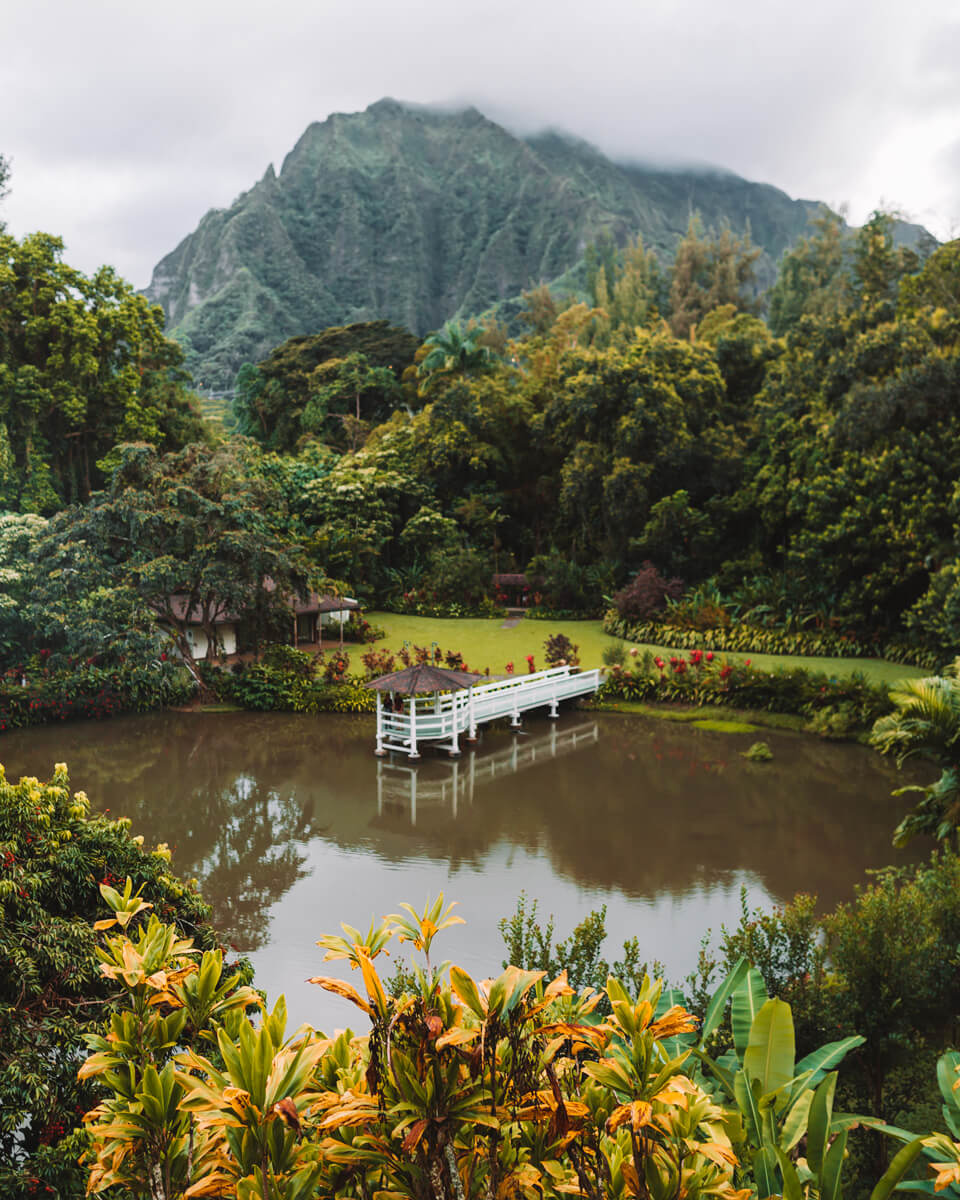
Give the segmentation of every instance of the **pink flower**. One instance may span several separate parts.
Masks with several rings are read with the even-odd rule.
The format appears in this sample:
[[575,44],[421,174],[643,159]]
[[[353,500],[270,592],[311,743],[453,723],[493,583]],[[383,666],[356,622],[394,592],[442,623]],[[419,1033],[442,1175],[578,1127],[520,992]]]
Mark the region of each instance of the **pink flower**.
[[629,651],[630,656],[635,658],[638,654],[638,647],[631,647]]

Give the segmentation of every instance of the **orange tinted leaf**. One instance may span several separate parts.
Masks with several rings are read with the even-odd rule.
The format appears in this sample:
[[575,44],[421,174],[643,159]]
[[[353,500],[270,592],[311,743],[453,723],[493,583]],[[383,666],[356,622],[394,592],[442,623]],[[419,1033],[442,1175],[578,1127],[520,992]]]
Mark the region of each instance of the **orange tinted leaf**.
[[351,1001],[372,1017],[374,1011],[368,1003],[363,999],[358,991],[348,983],[332,977],[312,977],[306,982],[320,986],[326,990],[338,995]]

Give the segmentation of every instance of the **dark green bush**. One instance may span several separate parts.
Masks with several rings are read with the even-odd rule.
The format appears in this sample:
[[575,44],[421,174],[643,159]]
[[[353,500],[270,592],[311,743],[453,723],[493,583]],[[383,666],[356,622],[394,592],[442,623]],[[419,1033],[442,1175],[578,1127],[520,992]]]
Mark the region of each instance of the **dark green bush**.
[[162,919],[171,920],[202,949],[215,948],[219,942],[208,922],[209,910],[196,893],[172,876],[165,846],[149,853],[130,834],[127,821],[89,815],[86,795],[71,795],[66,767],[58,763],[49,785],[27,777],[14,786],[6,781],[0,766],[0,1194],[7,1200],[45,1196],[82,1197],[87,1175],[77,1161],[87,1142],[79,1119],[98,1099],[90,1085],[77,1081],[77,1070],[86,1055],[83,1035],[101,1031],[115,988],[99,972],[92,921],[104,916],[99,884],[121,885],[128,875]]

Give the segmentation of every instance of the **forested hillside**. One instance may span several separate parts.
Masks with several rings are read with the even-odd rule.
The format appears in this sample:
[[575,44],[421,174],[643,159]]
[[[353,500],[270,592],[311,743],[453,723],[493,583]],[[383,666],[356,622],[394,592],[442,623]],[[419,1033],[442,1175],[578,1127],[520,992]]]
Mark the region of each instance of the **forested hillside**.
[[[520,139],[473,109],[447,114],[384,100],[357,114],[337,114],[308,128],[276,174],[272,168],[227,209],[209,211],[195,231],[157,265],[146,295],[164,307],[172,335],[182,344],[193,376],[207,388],[229,386],[242,362],[259,358],[285,338],[351,322],[386,319],[422,336],[452,317],[475,315],[537,283],[554,280],[577,267],[589,242],[606,237],[621,246],[638,234],[664,263],[671,257],[695,212],[708,230],[727,226],[740,237],[748,228],[759,251],[756,281],[762,291],[774,281],[777,260],[802,232],[817,205],[724,172],[667,171],[614,163],[588,144],[553,133]],[[582,272],[566,283],[582,286]]]
[[[960,643],[958,358],[960,319],[957,242],[927,258],[897,243],[895,220],[878,212],[856,235],[822,209],[780,263],[765,319],[757,314],[758,247],[729,229],[711,235],[696,214],[666,268],[642,239],[599,238],[584,247],[581,288],[587,302],[542,285],[522,293],[511,324],[449,322],[421,343],[409,330],[382,320],[314,328],[239,371],[233,413],[234,440],[196,416],[177,347],[163,336],[162,314],[105,269],[89,280],[64,264],[56,238],[3,238],[0,386],[0,497],[13,513],[0,543],[0,638],[14,654],[27,646],[77,658],[124,644],[134,630],[151,642],[153,617],[187,580],[206,605],[237,583],[237,602],[259,630],[269,616],[258,599],[258,577],[339,581],[365,602],[416,612],[464,613],[502,604],[493,575],[526,574],[529,606],[597,616],[616,598],[623,622],[661,622],[660,639],[709,628],[718,639],[730,625],[825,638],[817,653],[847,645],[922,661],[945,661]],[[261,553],[272,555],[270,569],[246,569]],[[55,516],[47,529],[29,514]]]

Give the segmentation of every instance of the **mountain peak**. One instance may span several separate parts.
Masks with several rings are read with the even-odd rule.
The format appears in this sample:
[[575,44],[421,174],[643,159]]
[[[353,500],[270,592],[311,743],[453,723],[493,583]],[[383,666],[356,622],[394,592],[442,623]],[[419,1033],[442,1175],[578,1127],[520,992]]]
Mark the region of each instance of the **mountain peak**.
[[772,282],[774,261],[805,228],[812,205],[734,176],[659,170],[617,163],[586,142],[552,128],[522,139],[471,106],[426,106],[384,97],[359,113],[338,113],[310,125],[287,155],[278,176],[270,166],[259,185],[241,195],[228,210],[207,213],[196,230],[158,264],[146,295],[164,306],[172,333],[184,346],[189,367],[205,382],[227,387],[243,361],[256,361],[289,336],[312,333],[333,325],[384,318],[424,335],[452,317],[476,315],[538,283],[555,280],[579,263],[584,245],[608,230],[622,243],[638,234],[664,259],[669,258],[695,209],[708,229],[726,223],[737,233],[750,224],[754,242],[766,252],[759,267]]

